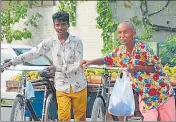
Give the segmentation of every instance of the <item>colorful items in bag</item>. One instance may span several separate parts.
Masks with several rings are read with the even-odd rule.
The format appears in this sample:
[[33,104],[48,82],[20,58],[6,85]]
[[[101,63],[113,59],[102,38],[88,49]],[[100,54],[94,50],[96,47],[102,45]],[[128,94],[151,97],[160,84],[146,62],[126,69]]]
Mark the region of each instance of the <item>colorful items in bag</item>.
[[129,76],[128,77],[126,72],[123,72],[123,76],[121,77],[122,78],[118,77],[113,88],[112,95],[111,93],[108,109],[109,113],[113,114],[111,115],[120,116],[127,116],[134,115],[135,108],[135,104],[134,97],[130,81],[130,77]]

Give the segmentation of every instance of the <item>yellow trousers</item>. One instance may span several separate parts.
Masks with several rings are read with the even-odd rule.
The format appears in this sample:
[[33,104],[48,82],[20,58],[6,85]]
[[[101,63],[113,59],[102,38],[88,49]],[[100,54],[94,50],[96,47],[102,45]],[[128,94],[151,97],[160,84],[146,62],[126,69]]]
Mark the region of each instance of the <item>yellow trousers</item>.
[[74,93],[73,92],[71,86],[70,88],[70,93],[67,93],[56,91],[56,95],[58,107],[58,120],[61,121],[70,121],[71,117],[71,105],[73,108],[74,117],[75,121],[86,121],[86,115],[87,99],[87,88],[86,88],[81,91]]

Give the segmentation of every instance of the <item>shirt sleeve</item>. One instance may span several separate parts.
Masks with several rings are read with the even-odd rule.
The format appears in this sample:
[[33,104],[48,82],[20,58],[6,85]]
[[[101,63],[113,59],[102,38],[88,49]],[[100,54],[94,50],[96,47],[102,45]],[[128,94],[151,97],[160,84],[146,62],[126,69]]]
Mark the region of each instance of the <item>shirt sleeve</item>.
[[74,54],[75,60],[74,62],[64,64],[62,70],[63,73],[68,73],[76,71],[80,66],[80,63],[83,58],[83,44],[81,40],[77,41],[75,48]]
[[43,41],[35,47],[31,49],[31,50],[20,55],[11,60],[13,66],[14,65],[15,65],[26,62],[27,61],[31,61],[29,60],[35,59],[46,54],[50,49],[50,48],[52,45],[51,40],[48,39]]
[[103,57],[102,58],[103,63],[106,65],[110,66],[114,66],[116,61],[115,58],[116,58],[119,51],[119,48],[116,49],[112,52],[107,55],[106,55]]
[[155,70],[155,71],[159,72],[162,71],[162,67],[161,69],[162,66],[161,61],[160,61],[158,56],[154,54],[154,52],[152,48],[147,44],[145,44],[146,50],[145,49],[147,56],[146,64],[147,63],[149,65],[153,65],[153,66]]

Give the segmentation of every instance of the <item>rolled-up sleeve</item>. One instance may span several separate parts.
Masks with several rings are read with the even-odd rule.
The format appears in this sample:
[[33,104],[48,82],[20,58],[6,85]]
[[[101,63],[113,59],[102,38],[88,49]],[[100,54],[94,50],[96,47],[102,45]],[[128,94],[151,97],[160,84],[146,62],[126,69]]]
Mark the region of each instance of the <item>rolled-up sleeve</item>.
[[161,61],[160,61],[158,56],[154,54],[154,53],[153,49],[149,47],[150,46],[146,44],[146,50],[145,50],[147,54],[147,58],[146,62],[148,65],[152,65],[154,67],[155,71],[159,72],[162,71],[162,67],[161,69],[162,66]]
[[116,58],[118,53],[117,50],[118,49],[115,50],[107,55],[106,55],[103,57],[102,58],[103,63],[106,65],[110,66],[114,66],[116,62],[115,58]]

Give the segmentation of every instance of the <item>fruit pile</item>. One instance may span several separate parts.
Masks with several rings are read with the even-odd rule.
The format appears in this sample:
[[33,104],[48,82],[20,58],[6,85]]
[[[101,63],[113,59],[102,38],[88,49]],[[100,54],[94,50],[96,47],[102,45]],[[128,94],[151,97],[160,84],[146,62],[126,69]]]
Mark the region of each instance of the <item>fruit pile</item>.
[[164,66],[163,70],[167,73],[169,77],[174,78],[176,78],[176,66],[174,67]]
[[[40,77],[38,72],[36,71],[30,71],[26,73],[27,77],[27,80],[40,80],[43,78],[41,77]],[[23,72],[20,74],[16,75],[12,77],[12,81],[18,81],[22,80],[22,78],[24,74],[24,72]]]
[[[104,69],[98,69],[88,68],[84,70],[84,73],[89,83],[96,84],[98,84],[102,82],[103,81],[102,76],[103,73],[105,72]],[[115,81],[117,77],[118,75],[119,77],[120,72],[116,70],[108,70],[109,75],[111,75],[111,81]]]
[[[91,76],[100,76],[103,72],[104,74],[104,69],[99,69],[87,68],[87,70],[86,68],[84,72],[86,77]],[[176,78],[176,66],[174,67],[164,66],[163,70],[167,73],[169,77]],[[111,76],[118,76],[120,72],[116,70],[108,70],[109,74],[111,74]]]
[[[18,88],[21,88],[21,84],[22,86],[21,82],[24,75],[24,72],[21,73],[16,75],[12,77],[13,78],[7,81],[6,82],[7,91],[17,91]],[[42,77],[40,77],[39,72],[35,71],[28,71],[30,72],[26,72],[28,82],[29,81],[42,80]]]
[[[84,70],[84,73],[86,77],[91,76],[100,76],[104,73],[104,69],[98,69],[88,68]],[[119,71],[115,70],[108,70],[108,73],[113,77],[114,76],[118,76],[119,75]]]
[[11,81],[15,81],[16,82],[21,81],[23,76],[21,75],[23,74],[20,74],[13,76],[11,80]]
[[42,80],[42,77],[40,76],[38,71],[31,71],[26,73],[27,75],[27,80]]
[[[104,69],[96,69],[92,68],[88,68],[84,70],[84,73],[86,77],[88,80],[89,82],[90,78],[90,77],[97,76],[102,77],[100,76],[104,73]],[[166,72],[171,79],[176,79],[176,66],[174,67],[164,66],[163,70]],[[27,75],[27,80],[40,80],[43,78],[41,77],[40,77],[38,72],[36,71],[30,71],[26,73]],[[115,77],[119,76],[120,72],[117,70],[108,70],[108,72],[112,77],[117,78]],[[22,74],[16,75],[12,77],[12,81],[20,81],[22,79],[24,71]]]
[[170,78],[171,83],[176,89],[176,66],[174,67],[164,66],[164,68],[163,68],[166,73],[167,73]]

